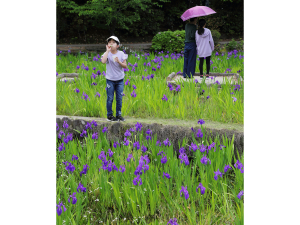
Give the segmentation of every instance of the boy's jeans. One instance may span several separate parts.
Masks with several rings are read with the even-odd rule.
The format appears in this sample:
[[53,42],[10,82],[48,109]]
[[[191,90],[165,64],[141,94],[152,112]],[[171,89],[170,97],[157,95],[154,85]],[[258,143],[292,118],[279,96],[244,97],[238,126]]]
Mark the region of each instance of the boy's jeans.
[[107,101],[106,105],[107,111],[107,116],[109,116],[113,115],[112,106],[113,101],[114,97],[114,92],[116,92],[116,117],[119,116],[121,116],[122,100],[122,95],[124,87],[124,79],[123,79],[116,81],[106,80],[107,92]]

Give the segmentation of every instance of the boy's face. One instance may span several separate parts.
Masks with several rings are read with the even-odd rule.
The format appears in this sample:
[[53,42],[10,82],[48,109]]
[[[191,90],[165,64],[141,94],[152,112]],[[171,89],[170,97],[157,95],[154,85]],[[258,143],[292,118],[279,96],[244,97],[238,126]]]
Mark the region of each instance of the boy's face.
[[120,46],[118,45],[117,45],[116,41],[112,39],[110,41],[109,39],[108,46],[112,47],[111,48],[111,50],[115,50]]

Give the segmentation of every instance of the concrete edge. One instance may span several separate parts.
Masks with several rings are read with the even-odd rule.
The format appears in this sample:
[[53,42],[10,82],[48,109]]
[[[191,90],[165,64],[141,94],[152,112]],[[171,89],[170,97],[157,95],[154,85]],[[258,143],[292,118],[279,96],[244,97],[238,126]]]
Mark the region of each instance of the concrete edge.
[[[178,141],[182,142],[186,138],[188,146],[193,142],[191,129],[186,127],[170,125],[163,125],[155,123],[145,123],[141,122],[142,126],[142,132],[145,134],[148,129],[152,130],[153,135],[157,134],[157,139],[163,142],[167,137],[173,145],[174,149],[178,154],[179,148]],[[222,145],[222,136],[226,136],[230,141],[234,135],[234,151],[236,158],[238,152],[241,157],[244,151],[244,133],[234,130],[205,128],[204,126],[202,131],[208,139],[214,141],[216,137],[219,137]],[[134,123],[111,122],[107,121],[97,121],[98,126],[92,128],[92,132],[101,132],[104,127],[108,128],[107,134],[107,138],[109,142],[114,141],[119,141],[124,140],[124,134],[126,130],[130,128],[135,127]],[[66,116],[62,116],[56,115],[56,121],[60,129],[56,131],[57,135],[62,126],[65,120],[69,126],[65,133],[72,133],[74,137],[81,139],[79,133],[74,130],[81,131],[84,129],[87,122],[90,122],[94,119],[76,119]],[[188,156],[192,156],[193,152],[187,150]],[[197,130],[201,127],[197,126],[193,128]],[[199,143],[200,138],[194,137]]]

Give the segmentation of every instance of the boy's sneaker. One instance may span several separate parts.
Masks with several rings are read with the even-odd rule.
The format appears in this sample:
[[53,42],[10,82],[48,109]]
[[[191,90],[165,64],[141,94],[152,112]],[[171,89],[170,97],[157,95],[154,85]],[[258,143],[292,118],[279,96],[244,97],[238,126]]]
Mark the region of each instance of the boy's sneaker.
[[121,116],[122,115],[116,117],[116,119],[120,121],[123,121],[124,123],[125,119]]
[[110,116],[109,117],[108,115],[107,120],[112,122],[116,122],[119,120],[117,118],[112,115]]

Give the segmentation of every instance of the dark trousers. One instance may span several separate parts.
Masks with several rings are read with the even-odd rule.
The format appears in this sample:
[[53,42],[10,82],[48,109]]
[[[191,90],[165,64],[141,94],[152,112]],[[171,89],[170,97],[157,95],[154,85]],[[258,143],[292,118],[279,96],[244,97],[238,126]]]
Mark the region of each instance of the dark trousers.
[[194,76],[195,72],[196,62],[196,57],[197,53],[196,48],[196,43],[194,42],[187,42],[186,44],[185,42],[184,53],[184,61],[183,76],[184,78]]
[[[211,56],[209,56],[205,58],[206,62],[206,69],[207,73],[205,74],[209,74],[210,68],[210,60]],[[199,65],[200,75],[203,75],[203,66],[204,58],[202,57],[200,57],[200,61]]]
[[113,101],[114,97],[114,92],[116,92],[116,116],[121,116],[122,100],[122,95],[124,87],[124,79],[116,81],[112,81],[107,79],[106,81],[107,89],[107,101],[106,105],[107,111],[107,116],[109,116],[113,115],[112,106]]

